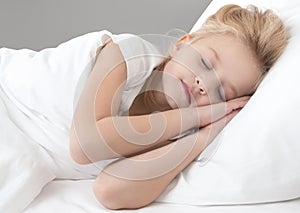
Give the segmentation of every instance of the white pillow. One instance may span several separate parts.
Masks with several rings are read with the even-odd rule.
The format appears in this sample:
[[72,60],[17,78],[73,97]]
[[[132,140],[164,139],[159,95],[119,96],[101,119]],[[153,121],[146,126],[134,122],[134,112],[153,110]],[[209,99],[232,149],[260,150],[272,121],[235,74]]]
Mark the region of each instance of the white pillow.
[[222,132],[201,156],[188,167],[174,180],[157,201],[199,205],[243,204],[282,201],[300,197],[300,109],[300,98],[299,89],[300,71],[298,67],[300,44],[300,1],[296,0],[287,1],[277,0],[214,0],[209,6],[193,27],[192,31],[198,29],[207,17],[217,11],[221,6],[231,3],[243,6],[252,4],[264,9],[270,8],[276,12],[283,20],[290,32],[291,36],[287,47],[282,55],[243,110],[230,122]]

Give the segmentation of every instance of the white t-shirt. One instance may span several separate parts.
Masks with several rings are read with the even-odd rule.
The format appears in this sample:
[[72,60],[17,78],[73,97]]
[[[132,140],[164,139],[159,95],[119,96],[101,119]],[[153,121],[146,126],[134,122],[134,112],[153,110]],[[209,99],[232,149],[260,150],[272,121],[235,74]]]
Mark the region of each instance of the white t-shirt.
[[114,35],[110,35],[110,36],[114,42],[118,44],[126,63],[127,69],[127,79],[125,87],[123,93],[121,103],[118,114],[120,115],[128,111],[134,99],[140,91],[146,80],[150,75],[155,66],[159,64],[163,60],[163,56],[152,44],[141,38],[137,36],[130,34],[126,34]]
[[26,49],[16,50],[5,48],[0,48],[0,85],[2,90],[5,94],[2,98],[10,102],[10,110],[12,117],[18,124],[22,131],[48,151],[57,165],[55,169],[58,177],[63,178],[88,178],[99,173],[99,169],[92,165],[78,165],[70,158],[69,149],[69,132],[76,104],[95,61],[96,53],[97,49],[103,45],[102,40],[102,35],[107,35],[111,37],[114,42],[118,44],[126,62],[127,70],[127,79],[122,96],[121,104],[119,108],[118,115],[122,115],[128,110],[134,99],[139,92],[155,66],[159,64],[163,59],[163,55],[150,43],[136,35],[128,34],[123,34],[115,35],[106,30],[90,33],[75,38],[63,43],[55,48],[48,48],[38,52]]

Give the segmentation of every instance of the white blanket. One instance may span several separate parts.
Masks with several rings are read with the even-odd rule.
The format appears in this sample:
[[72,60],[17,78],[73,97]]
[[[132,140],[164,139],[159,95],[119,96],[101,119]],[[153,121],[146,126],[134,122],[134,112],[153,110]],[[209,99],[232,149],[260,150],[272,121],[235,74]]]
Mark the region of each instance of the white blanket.
[[1,94],[0,101],[0,115],[1,119],[0,124],[0,198],[0,212],[15,213],[22,211],[39,193],[44,185],[55,178],[52,167],[53,167],[52,161],[49,157],[48,153],[40,146],[38,145],[20,129],[18,125],[13,118],[15,116],[20,116],[15,109],[13,105],[9,104],[8,99],[5,105],[5,97],[1,88],[0,93]]
[[95,165],[83,166],[75,164],[71,159],[69,153],[69,131],[75,104],[93,64],[97,48],[101,45],[101,36],[108,31],[101,31],[83,35],[62,44],[55,48],[49,48],[38,52],[26,49],[16,50],[0,48],[0,170],[0,212],[15,213],[22,211],[39,193],[45,184],[56,178],[75,179],[94,178],[90,171],[96,172]]
[[[0,98],[1,102],[0,139],[1,143],[0,160],[0,212],[13,213],[19,212],[29,204],[41,190],[45,184],[54,179],[80,179],[95,178],[103,167],[114,160],[103,161],[90,165],[78,165],[71,159],[69,151],[69,134],[73,116],[79,97],[95,61],[97,49],[103,45],[101,38],[104,34],[111,35],[110,31],[102,30],[102,31],[85,34],[61,44],[55,48],[48,48],[38,52],[27,49],[16,50],[5,48],[0,48]],[[128,35],[113,37],[118,41],[126,39]],[[123,50],[122,53],[128,53],[125,58],[129,58],[130,51]],[[149,61],[142,61],[143,65]],[[145,50],[141,47],[139,51]],[[123,44],[123,48],[128,46]]]
[[53,181],[46,186],[41,193],[23,213],[54,213],[52,212],[63,213],[67,212],[76,213],[143,213],[166,213],[164,212],[180,213],[184,212],[189,213],[263,213],[299,213],[300,205],[300,199],[286,202],[267,203],[263,204],[216,206],[183,205],[170,203],[163,203],[155,202],[147,206],[140,209],[130,210],[108,210],[100,204],[97,201],[92,194],[92,187],[93,183],[92,180],[79,180],[75,181],[65,180]]

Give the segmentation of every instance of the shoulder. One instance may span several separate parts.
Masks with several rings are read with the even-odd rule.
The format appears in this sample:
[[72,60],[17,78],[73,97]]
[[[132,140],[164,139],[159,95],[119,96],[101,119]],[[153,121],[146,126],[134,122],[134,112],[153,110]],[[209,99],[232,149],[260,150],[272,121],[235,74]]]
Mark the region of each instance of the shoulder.
[[150,42],[137,35],[131,34],[129,34],[125,33],[127,34],[111,35],[111,40],[112,38],[113,42],[119,45],[121,51],[126,59],[127,59],[139,56],[142,57],[151,55],[152,56],[161,56],[161,55],[157,48]]
[[127,87],[134,87],[143,83],[150,75],[155,67],[162,61],[163,57],[157,48],[150,42],[137,35],[130,34],[126,33],[127,34],[110,35],[111,41],[118,45],[123,56],[126,64],[127,72]]

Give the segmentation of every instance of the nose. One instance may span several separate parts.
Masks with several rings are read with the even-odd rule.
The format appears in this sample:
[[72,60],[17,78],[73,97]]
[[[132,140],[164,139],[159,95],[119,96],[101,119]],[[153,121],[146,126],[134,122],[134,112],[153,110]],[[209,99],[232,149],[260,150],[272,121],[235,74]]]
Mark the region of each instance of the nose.
[[196,86],[199,90],[201,95],[206,95],[207,93],[204,86],[203,86],[201,81],[199,77],[195,77],[195,82]]

